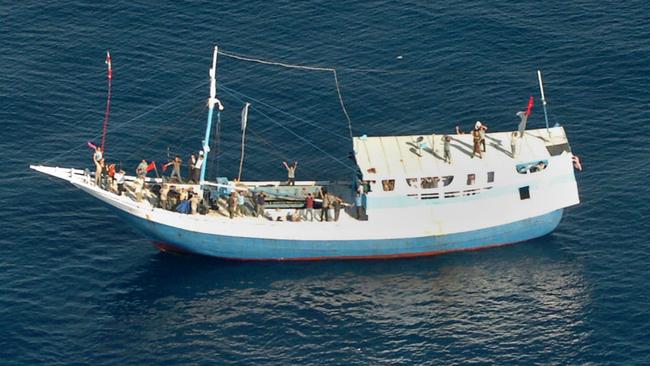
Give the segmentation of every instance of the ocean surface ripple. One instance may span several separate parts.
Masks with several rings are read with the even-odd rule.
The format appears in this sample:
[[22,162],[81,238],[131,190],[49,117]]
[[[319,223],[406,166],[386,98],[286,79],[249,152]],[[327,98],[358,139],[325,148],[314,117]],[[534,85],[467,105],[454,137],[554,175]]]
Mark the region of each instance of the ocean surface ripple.
[[[644,1],[608,2],[585,0],[567,2],[509,1],[394,2],[382,0],[341,2],[157,2],[135,1],[7,2],[0,6],[0,154],[4,168],[0,180],[0,365],[134,364],[323,365],[464,364],[650,364],[650,304],[648,207],[650,91],[650,6]],[[114,69],[112,111],[107,144],[112,158],[130,169],[141,159],[164,161],[167,147],[183,155],[199,148],[206,118],[207,72],[214,43],[226,51],[283,62],[336,68],[355,135],[441,133],[482,120],[493,130],[512,129],[530,94],[537,98],[530,127],[544,126],[535,70],[544,71],[550,122],[566,126],[574,152],[582,157],[585,170],[578,177],[582,204],[568,209],[556,233],[511,247],[409,260],[299,263],[241,263],[160,253],[91,197],[27,169],[31,162],[88,168],[92,164],[84,143],[100,133],[106,93],[104,51],[110,47]],[[217,161],[210,164],[209,175],[234,176],[239,161],[239,111],[244,99],[273,120],[251,111],[246,179],[282,179],[281,160],[300,160],[299,178],[344,178],[349,173],[332,158],[288,134],[279,123],[343,160],[350,149],[347,123],[340,108],[331,73],[286,69],[220,57],[218,73],[220,95],[226,104]]]

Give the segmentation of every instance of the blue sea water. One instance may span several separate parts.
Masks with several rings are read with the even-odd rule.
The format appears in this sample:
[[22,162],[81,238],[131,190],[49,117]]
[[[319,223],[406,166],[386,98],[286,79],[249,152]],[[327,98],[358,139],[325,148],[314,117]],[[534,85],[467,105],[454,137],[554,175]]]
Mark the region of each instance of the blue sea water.
[[[384,364],[650,364],[650,235],[648,229],[648,106],[650,98],[650,5],[642,1],[459,1],[437,2],[348,1],[163,2],[143,1],[85,2],[4,1],[0,5],[0,152],[0,365],[134,364],[318,364],[369,365]],[[566,126],[574,152],[582,158],[585,170],[577,175],[582,203],[567,210],[559,228],[551,235],[516,246],[408,260],[288,263],[242,263],[160,253],[91,197],[27,169],[30,162],[90,167],[90,151],[80,146],[100,133],[106,93],[104,51],[110,47],[114,70],[113,97],[107,146],[109,158],[132,168],[141,159],[164,161],[167,150],[185,155],[199,148],[206,119],[207,73],[214,43],[223,50],[288,63],[336,68],[355,136],[452,131],[456,123],[467,128],[478,118],[495,130],[512,129],[530,94],[538,98],[529,126],[543,127],[535,70],[543,69],[550,120]],[[218,69],[219,94],[224,103],[218,159],[210,162],[209,175],[234,176],[239,163],[239,111],[244,100],[252,102],[245,179],[283,178],[282,160],[300,160],[299,178],[338,178],[349,174],[339,161],[349,153],[348,126],[339,104],[332,74],[249,63],[221,56]],[[327,153],[290,134],[294,132]]]

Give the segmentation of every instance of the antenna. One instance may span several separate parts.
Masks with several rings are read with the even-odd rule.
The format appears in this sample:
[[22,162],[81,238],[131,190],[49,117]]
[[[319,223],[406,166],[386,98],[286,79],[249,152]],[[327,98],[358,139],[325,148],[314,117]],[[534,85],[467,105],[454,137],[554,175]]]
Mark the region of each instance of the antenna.
[[106,106],[105,115],[103,125],[103,129],[101,143],[101,148],[103,153],[105,154],[105,145],[107,130],[110,114],[110,106],[112,87],[112,62],[109,50],[107,50],[105,63],[107,64],[107,74],[108,86]]
[[540,70],[537,70],[537,72],[539,84],[541,95],[543,108],[546,127],[547,131],[550,137],[549,125],[548,121],[546,104],[547,104],[545,97],[541,72]]

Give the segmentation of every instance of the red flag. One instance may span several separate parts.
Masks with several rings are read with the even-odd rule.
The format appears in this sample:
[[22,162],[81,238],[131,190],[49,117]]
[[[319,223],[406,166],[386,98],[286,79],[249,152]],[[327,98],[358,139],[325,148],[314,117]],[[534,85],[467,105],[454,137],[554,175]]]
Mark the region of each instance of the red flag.
[[156,168],[155,161],[152,161],[147,167],[146,171],[148,172],[152,170],[156,170]]
[[534,102],[533,96],[530,96],[528,103],[527,108],[525,115],[528,117],[530,116],[531,112]]

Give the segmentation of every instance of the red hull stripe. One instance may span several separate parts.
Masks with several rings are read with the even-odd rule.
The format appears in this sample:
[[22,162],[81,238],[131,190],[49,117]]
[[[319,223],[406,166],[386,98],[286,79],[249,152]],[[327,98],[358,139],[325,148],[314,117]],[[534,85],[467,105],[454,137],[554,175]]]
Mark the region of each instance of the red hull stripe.
[[[288,258],[238,258],[218,257],[208,256],[211,257],[230,261],[249,262],[272,261],[313,261],[336,260],[377,260],[388,259],[409,258],[433,256],[455,252],[469,252],[506,246],[515,244],[516,242],[511,243],[497,244],[483,246],[474,248],[456,249],[443,250],[423,252],[365,256],[334,256],[312,257]],[[181,249],[176,246],[167,243],[159,242],[152,242],[155,247],[164,252],[172,252],[185,254],[200,255],[186,250]]]

